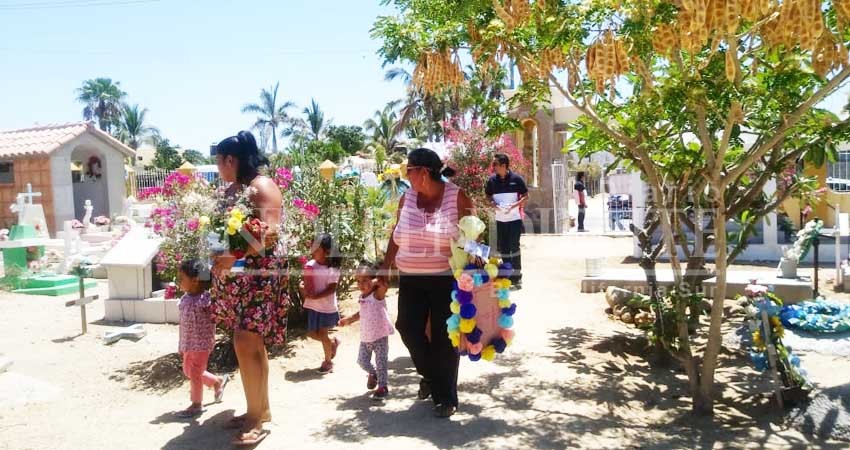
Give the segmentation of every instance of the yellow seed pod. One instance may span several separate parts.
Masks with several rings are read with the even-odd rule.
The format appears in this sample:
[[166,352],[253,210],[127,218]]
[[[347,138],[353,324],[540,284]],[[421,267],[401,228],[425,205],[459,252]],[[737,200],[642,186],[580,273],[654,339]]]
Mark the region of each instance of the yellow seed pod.
[[734,82],[736,77],[737,68],[736,67],[736,63],[731,49],[726,52],[725,67],[726,77],[729,82]]
[[741,6],[740,0],[726,0],[725,5],[725,15],[724,19],[725,32],[731,34],[736,33],[738,28],[741,14]]

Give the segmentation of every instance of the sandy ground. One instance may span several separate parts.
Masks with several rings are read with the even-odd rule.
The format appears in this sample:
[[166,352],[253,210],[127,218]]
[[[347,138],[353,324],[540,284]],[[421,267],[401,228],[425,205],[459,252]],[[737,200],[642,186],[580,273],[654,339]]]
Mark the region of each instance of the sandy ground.
[[[608,266],[621,264],[631,248],[631,240],[592,236],[524,237],[525,289],[513,294],[518,306],[515,344],[495,363],[463,361],[460,370],[461,411],[449,421],[432,418],[430,403],[414,400],[418,379],[397,334],[390,341],[390,400],[379,406],[368,400],[364,373],[356,366],[357,326],[339,332],[343,340],[334,373],[323,377],[313,371],[320,361],[319,344],[298,339],[291,343],[289,355],[271,361],[271,396],[273,417],[270,436],[259,448],[277,449],[402,448],[408,449],[487,448],[534,449],[601,448],[847,448],[847,443],[822,443],[786,427],[763,394],[769,391],[768,378],[749,369],[745,359],[727,350],[718,377],[725,387],[714,420],[691,417],[683,373],[649,366],[640,334],[623,324],[609,320],[604,313],[603,295],[578,293],[586,255],[608,256]],[[206,413],[196,421],[176,419],[171,413],[188,405],[188,384],[166,389],[142,389],[120,373],[134,362],[154,360],[177,350],[177,327],[165,325],[146,325],[148,336],[137,342],[123,341],[104,347],[100,336],[115,326],[101,322],[103,302],[95,302],[89,309],[89,335],[79,336],[79,310],[64,307],[64,299],[6,295],[0,296],[0,351],[15,361],[9,372],[0,375],[0,449],[201,449],[228,448],[232,432],[221,427],[233,414],[245,411],[240,381],[230,383],[223,403],[209,405]],[[830,388],[850,383],[850,360],[806,351],[802,361],[819,388]],[[394,291],[389,302],[395,315]]]

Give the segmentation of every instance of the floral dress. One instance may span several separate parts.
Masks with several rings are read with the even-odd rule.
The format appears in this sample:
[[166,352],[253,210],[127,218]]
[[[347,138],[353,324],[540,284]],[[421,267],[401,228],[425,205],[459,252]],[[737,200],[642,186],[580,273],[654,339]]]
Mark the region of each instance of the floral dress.
[[[218,325],[225,330],[246,330],[260,334],[267,345],[279,345],[285,343],[287,327],[287,312],[289,304],[285,280],[286,262],[280,247],[266,248],[262,255],[246,256],[244,260],[244,270],[234,271],[227,275],[213,278],[211,291],[212,301],[211,311]],[[226,209],[228,200],[225,200],[224,209]]]

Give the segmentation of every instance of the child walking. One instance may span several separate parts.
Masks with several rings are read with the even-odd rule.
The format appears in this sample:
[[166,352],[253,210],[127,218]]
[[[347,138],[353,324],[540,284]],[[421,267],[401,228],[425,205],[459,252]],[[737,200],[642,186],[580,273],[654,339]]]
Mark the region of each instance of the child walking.
[[307,312],[307,324],[308,332],[307,336],[322,343],[324,354],[324,360],[318,369],[319,373],[330,373],[333,369],[333,360],[336,355],[340,342],[338,338],[329,338],[329,331],[339,323],[338,302],[336,292],[340,277],[341,258],[337,256],[331,256],[334,247],[332,235],[328,234],[320,234],[311,255],[312,259],[305,265],[303,279],[302,292],[304,299],[304,308]]
[[[359,267],[356,277],[361,296],[359,302],[359,312],[349,317],[340,320],[340,326],[346,326],[361,320],[361,340],[358,358],[358,364],[368,373],[367,384],[367,389],[375,389],[372,395],[372,400],[383,401],[388,395],[388,336],[394,333],[394,329],[388,313],[385,298],[388,287],[383,279],[376,277],[378,267],[364,264]],[[375,367],[371,361],[373,353],[375,357]]]
[[181,263],[178,275],[178,283],[181,290],[185,293],[178,303],[180,321],[179,326],[179,350],[183,357],[183,372],[190,381],[190,392],[191,406],[175,414],[179,417],[184,418],[196,417],[203,412],[203,386],[214,388],[216,403],[220,402],[229,379],[227,375],[219,377],[206,371],[209,356],[214,346],[215,338],[215,324],[210,312],[209,280],[209,272],[204,263],[195,259],[187,259]]

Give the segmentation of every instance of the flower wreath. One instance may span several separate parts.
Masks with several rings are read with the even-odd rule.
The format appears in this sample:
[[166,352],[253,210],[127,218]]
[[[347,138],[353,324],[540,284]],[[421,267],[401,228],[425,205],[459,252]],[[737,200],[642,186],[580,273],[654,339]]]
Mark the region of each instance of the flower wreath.
[[[486,226],[476,216],[466,216],[459,221],[461,236],[459,240],[453,243],[451,265],[454,271],[454,280],[450,308],[452,314],[446,321],[448,335],[453,345],[461,355],[468,356],[471,361],[487,360],[492,361],[497,353],[501,354],[511,343],[514,337],[513,325],[516,306],[510,299],[511,281],[507,278],[513,269],[509,263],[498,265],[500,261],[495,258],[490,258],[483,268],[469,262],[470,256],[465,249],[467,243],[474,242]],[[489,332],[487,336],[479,325],[479,308],[484,308],[486,304],[489,312],[498,312],[497,333]],[[489,342],[481,341],[489,338]]]
[[803,302],[793,305],[784,306],[780,314],[781,321],[784,325],[806,331],[818,333],[840,333],[850,331],[850,305],[821,300]]
[[[86,166],[87,170],[85,176],[92,178],[100,178],[102,175],[102,163],[100,159],[96,156],[91,156],[88,160]],[[100,167],[99,171],[95,172],[94,168],[95,164],[99,165]]]

